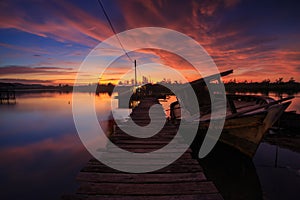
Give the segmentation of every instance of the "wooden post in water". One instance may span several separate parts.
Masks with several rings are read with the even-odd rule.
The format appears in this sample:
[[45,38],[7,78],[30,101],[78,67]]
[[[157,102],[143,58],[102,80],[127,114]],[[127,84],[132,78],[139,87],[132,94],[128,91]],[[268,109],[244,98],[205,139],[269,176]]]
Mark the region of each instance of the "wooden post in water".
[[278,166],[278,145],[276,145],[276,151],[275,164],[275,168],[279,167]]

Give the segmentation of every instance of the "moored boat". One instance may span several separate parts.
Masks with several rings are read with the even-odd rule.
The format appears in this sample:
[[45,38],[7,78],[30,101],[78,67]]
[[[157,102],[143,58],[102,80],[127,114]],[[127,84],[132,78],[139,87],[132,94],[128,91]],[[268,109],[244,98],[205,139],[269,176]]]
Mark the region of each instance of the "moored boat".
[[[222,127],[213,127],[222,131],[219,140],[220,141],[238,150],[249,157],[253,157],[263,137],[268,130],[279,118],[287,107],[290,105],[292,97],[285,98],[277,101],[270,97],[250,95],[242,95],[226,94],[226,112],[224,126]],[[220,79],[220,75],[223,76],[228,75],[234,71],[230,70],[220,74],[207,77],[203,79],[199,79],[190,83],[196,94],[199,103],[200,113],[194,117],[192,115],[193,111],[189,110],[189,106],[184,106],[184,103],[179,96],[178,101],[171,103],[170,108],[170,115],[171,119],[174,123],[180,125],[179,121],[183,120],[188,121],[192,124],[196,122],[199,124],[197,136],[192,144],[192,148],[194,152],[198,152],[212,120],[211,105],[211,101],[218,102],[218,98],[216,96],[221,94],[216,94],[214,99],[209,99],[211,94],[209,94],[206,85],[207,83],[218,84],[222,83]],[[180,90],[184,93],[184,88]]]

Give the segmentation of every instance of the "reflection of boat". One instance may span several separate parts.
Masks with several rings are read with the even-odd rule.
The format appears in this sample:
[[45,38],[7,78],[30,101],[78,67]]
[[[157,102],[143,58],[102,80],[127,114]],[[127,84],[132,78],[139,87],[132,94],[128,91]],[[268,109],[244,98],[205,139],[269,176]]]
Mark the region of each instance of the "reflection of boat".
[[291,111],[289,112],[284,112],[279,121],[279,124],[278,124],[280,128],[284,128],[285,129],[290,130],[291,133],[295,135],[298,133],[299,135],[300,125],[300,114],[296,113],[296,111]]
[[[264,135],[267,131],[278,119],[291,102],[284,102],[291,99],[292,97],[287,98],[276,101],[273,99],[268,97],[248,95],[226,95],[227,102],[226,105],[226,110],[225,123],[220,137],[220,141],[233,147],[250,157],[254,155],[259,144]],[[202,142],[212,119],[211,118],[211,100],[217,105],[223,106],[222,101],[224,102],[218,93],[209,94],[205,82],[212,85],[221,83],[220,76],[224,76],[234,72],[230,70],[217,75],[213,75],[203,79],[199,79],[190,83],[197,96],[200,110],[200,116],[191,109],[185,104],[188,104],[178,97],[178,101],[174,102],[170,105],[170,115],[172,120],[176,122],[178,120],[190,120],[191,125],[195,121],[200,121],[197,135],[193,145],[200,148]],[[184,87],[181,90],[182,96],[189,96],[185,92]],[[211,94],[214,98],[210,99]]]
[[218,143],[210,154],[204,158],[199,160],[200,163],[204,170],[205,174],[208,179],[212,180],[218,189],[224,199],[237,200],[237,199],[250,200],[256,200],[263,199],[263,195],[259,178],[256,172],[256,169],[252,161],[249,157],[244,155],[238,151],[227,146],[221,143]]

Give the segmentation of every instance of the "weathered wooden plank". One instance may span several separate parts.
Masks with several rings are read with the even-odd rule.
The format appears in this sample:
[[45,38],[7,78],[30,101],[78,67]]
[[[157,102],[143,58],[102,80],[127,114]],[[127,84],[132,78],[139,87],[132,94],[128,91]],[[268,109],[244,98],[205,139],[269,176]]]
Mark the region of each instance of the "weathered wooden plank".
[[[143,153],[150,152],[160,149],[158,148],[132,148],[128,147],[126,148],[126,147],[122,149],[128,150],[135,153]],[[172,149],[167,149],[162,151],[162,153],[166,153],[167,154],[172,153],[183,152],[190,153],[192,152],[191,149],[187,149],[187,150],[184,148],[176,148]],[[106,152],[108,151],[113,153],[114,152],[118,152],[119,150],[119,148],[111,147],[107,149],[102,150],[104,151],[102,152]]]
[[187,148],[188,146],[183,138],[154,138],[144,139],[138,138],[132,139],[129,137],[119,138],[115,137],[109,140],[115,144],[145,144],[149,145],[148,144],[152,145],[157,144],[161,144],[165,145],[170,143],[172,141],[174,147],[179,146],[183,146],[184,144]]
[[[162,132],[159,132],[153,136],[149,138],[145,138],[148,139],[154,139],[161,138],[170,139],[174,138],[174,137],[176,133],[175,134],[173,130],[172,132],[166,133],[167,132],[160,133]],[[117,137],[118,138],[127,138],[125,137],[133,138],[137,138],[129,135],[124,134],[126,133],[120,132],[122,133],[114,133],[111,138]]]
[[111,183],[87,183],[85,182],[81,184],[77,191],[78,194],[90,194],[95,195],[99,194],[116,195],[174,195],[189,194],[214,193],[218,192],[216,188],[213,183],[209,181],[203,182],[198,181],[196,182],[192,182],[160,183],[148,183],[150,184],[144,183],[140,184],[126,183],[117,183],[119,184]]
[[[112,134],[110,138],[125,138],[127,137],[131,139],[157,139],[161,138],[166,139],[173,139],[177,133],[178,132],[173,131],[173,133],[171,132],[167,133],[169,132],[164,132],[160,133],[160,132],[157,133],[151,137],[145,138],[140,138],[133,136],[130,135],[126,133],[121,132],[123,131],[117,131],[119,132],[115,132],[113,135]],[[178,134],[176,139],[184,138],[182,136]]]
[[[121,134],[117,135],[114,135],[108,138],[113,141],[116,140],[138,140],[153,141],[158,140],[169,141],[173,139],[174,139],[174,134],[172,135],[156,135],[152,137],[146,138],[139,138],[131,136],[128,136]],[[185,140],[181,137],[178,137],[175,139],[179,141],[180,142]]]
[[[188,172],[192,173],[197,172],[202,172],[203,170],[199,164],[195,165],[196,164],[172,164],[153,172],[148,172],[151,173],[183,173]],[[101,163],[96,163],[98,164],[93,163],[89,163],[80,171],[82,172],[86,172],[105,173],[124,173],[124,172],[113,169]]]
[[[161,133],[165,131],[170,133],[171,131],[178,130],[178,127],[177,127],[173,125],[168,125],[166,122],[163,127],[159,132],[160,133]],[[130,125],[126,122],[124,123],[118,124],[121,125],[116,127],[116,131],[121,131],[125,128],[131,127],[131,125]],[[146,126],[147,127],[143,127],[146,131],[147,129],[151,130],[151,128],[150,128]]]
[[64,200],[221,200],[223,199],[221,195],[217,193],[210,193],[212,194],[207,194],[177,195],[171,195],[155,196],[151,195],[147,196],[143,195],[138,196],[128,195],[121,195],[123,196],[117,195],[78,195],[80,194],[74,195],[65,195],[61,198]]
[[[117,144],[146,144],[144,145],[151,144],[163,144],[165,145],[169,143],[169,141],[163,140],[146,141],[137,140],[118,140],[114,142]],[[174,141],[177,142],[179,143],[177,144],[180,144],[179,141]]]
[[[159,131],[156,135],[175,135],[177,132],[179,130],[172,127],[168,128],[165,127]],[[125,134],[125,135],[127,134],[123,132],[123,130],[124,129],[125,130],[127,128],[131,128],[127,126],[128,127],[122,127],[123,129],[120,129],[118,127],[114,133],[114,135],[118,135],[118,134],[120,135]],[[154,130],[146,127],[143,128],[143,129],[148,131],[149,129],[149,131]]]
[[79,181],[86,182],[93,182],[122,183],[157,183],[162,182],[160,183],[175,182],[182,182],[199,181],[203,181],[207,180],[203,172],[199,172],[191,173],[187,172],[183,173],[159,173],[155,174],[145,173],[141,174],[111,173],[98,173],[80,172],[77,177],[76,179]]
[[[188,159],[190,160],[178,159],[176,160],[172,163],[171,164],[175,166],[176,165],[180,166],[183,165],[194,165],[199,166],[199,164],[196,160]],[[123,162],[114,162],[112,163],[117,163],[121,164],[125,166],[128,165],[128,166],[132,165],[136,165],[136,163],[131,162],[127,161],[129,162],[121,161]],[[89,165],[93,165],[95,166],[99,165],[103,165],[102,163],[98,162],[89,162],[88,161],[87,166]],[[164,162],[158,162],[155,164],[156,163],[150,164],[153,165],[154,166],[159,164],[160,165],[166,163]],[[147,165],[151,165],[148,163],[146,162],[146,163],[142,164],[144,163],[139,163],[138,165],[140,166]]]
[[[143,158],[137,159],[123,158],[115,157],[118,159],[110,159],[106,161],[109,163],[125,165],[137,165],[141,166],[146,165],[164,165],[164,164],[168,165],[170,164],[168,160],[160,158],[149,158],[145,159]],[[181,159],[180,156],[177,160],[175,156],[175,161],[171,164],[178,165],[186,164],[193,165],[199,165],[198,161],[194,159]],[[101,163],[96,161],[95,161],[91,161],[88,163],[94,162],[94,164]],[[108,158],[107,156],[106,158]],[[113,155],[112,156],[113,158]]]
[[[177,155],[175,155],[179,153],[161,153],[149,154],[141,153],[142,157],[143,156],[142,160],[153,160],[160,159],[158,160],[171,158],[178,159]],[[100,158],[105,159],[110,159],[127,160],[131,160],[131,158],[129,158],[129,159],[125,157],[129,155],[124,153],[108,152],[104,152],[100,157]],[[179,159],[192,159],[192,158],[191,154],[185,153],[179,157],[181,158]]]
[[[157,133],[151,137],[145,138],[140,138],[129,135],[120,131],[118,132],[117,132],[110,136],[110,138],[117,138],[121,139],[125,138],[136,139],[166,139],[166,140],[173,139],[177,133],[178,132],[173,131],[168,133],[169,132],[164,132],[160,133],[160,132]],[[177,138],[175,139],[182,139],[180,138],[184,139],[183,138],[181,135],[177,135]]]
[[[112,141],[114,142],[112,143],[119,144],[161,144],[165,145],[169,144],[171,140],[160,139],[152,140],[148,140],[134,139],[130,140],[126,139],[120,139],[122,140],[116,139]],[[183,140],[181,140],[181,141],[177,139],[174,139],[176,140],[171,142],[174,142],[175,146],[179,145],[180,144],[186,145],[185,144]],[[186,146],[188,147],[187,144]]]
[[[171,134],[173,135],[177,133],[178,129],[179,128],[164,126],[157,134],[157,135],[161,134],[159,135],[166,135]],[[120,127],[116,127],[116,132],[115,130],[114,135],[122,134],[126,134],[123,131],[123,129],[129,128],[132,126],[123,125]],[[148,131],[154,130],[147,127],[143,127],[144,130],[150,130]]]
[[166,145],[158,144],[153,145],[137,144],[117,144],[111,145],[112,144],[108,145],[104,148],[98,149],[99,152],[116,152],[118,149],[122,149],[128,151],[139,150],[145,150],[145,152],[150,152],[159,150],[159,152],[163,153],[178,152],[182,152],[182,154],[191,152],[190,148],[189,148],[185,145],[177,145],[176,143],[176,146],[172,145],[167,146],[167,148],[166,149]]
[[[114,144],[117,146],[109,145],[107,145],[107,149],[119,147],[119,148],[128,149],[153,149],[152,151],[160,149],[166,145],[162,144],[139,144],[141,143],[134,144],[120,143],[118,144]],[[188,149],[187,146],[188,145],[180,144],[170,144],[168,147],[168,149],[176,149],[181,150]]]
[[[144,159],[136,160],[129,160],[126,159],[122,160],[111,160],[107,161],[107,163],[115,165],[126,165],[130,166],[131,165],[143,167],[144,165],[145,169],[147,166],[156,165],[168,165],[170,164],[169,161],[162,159],[154,159],[142,160]],[[182,159],[175,161],[176,162],[179,164],[189,164],[199,165],[199,163],[197,161],[193,160],[180,160]]]

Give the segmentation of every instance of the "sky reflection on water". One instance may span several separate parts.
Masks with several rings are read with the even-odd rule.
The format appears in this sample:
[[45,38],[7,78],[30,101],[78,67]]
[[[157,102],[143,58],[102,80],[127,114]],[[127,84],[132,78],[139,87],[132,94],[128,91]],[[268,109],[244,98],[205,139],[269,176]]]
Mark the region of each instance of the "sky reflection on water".
[[[77,134],[73,121],[71,104],[72,94],[46,93],[35,93],[31,94],[23,94],[17,97],[17,105],[1,105],[0,122],[1,131],[0,136],[0,150],[1,170],[0,170],[2,197],[10,199],[58,199],[64,193],[73,192],[77,186],[75,179],[77,173],[91,157],[82,144]],[[108,112],[110,107],[109,95],[105,94],[98,96],[85,93],[81,95],[89,95],[96,100],[96,105],[97,115],[101,116],[103,112]]]
[[[0,172],[1,198],[6,199],[59,199],[62,194],[68,193],[72,193],[77,189],[77,184],[75,180],[76,176],[80,170],[91,157],[81,142],[77,134],[72,115],[72,94],[60,93],[28,93],[17,96],[17,105],[0,105],[0,125],[1,129],[0,134]],[[285,199],[284,197],[292,198],[297,197],[297,188],[300,184],[300,155],[284,149],[279,150],[278,168],[274,168],[274,153],[275,146],[262,143],[254,159],[254,161],[263,190],[270,199]],[[88,95],[92,98],[95,98],[96,106],[96,110],[99,121],[107,120],[102,116],[109,116],[111,104],[109,94],[101,94],[97,96],[87,93],[82,93],[82,95]],[[300,111],[300,99],[298,96],[294,101],[293,106],[289,109]],[[172,97],[166,102],[161,102],[167,110],[170,103],[176,99]],[[105,125],[104,121],[101,125]]]

